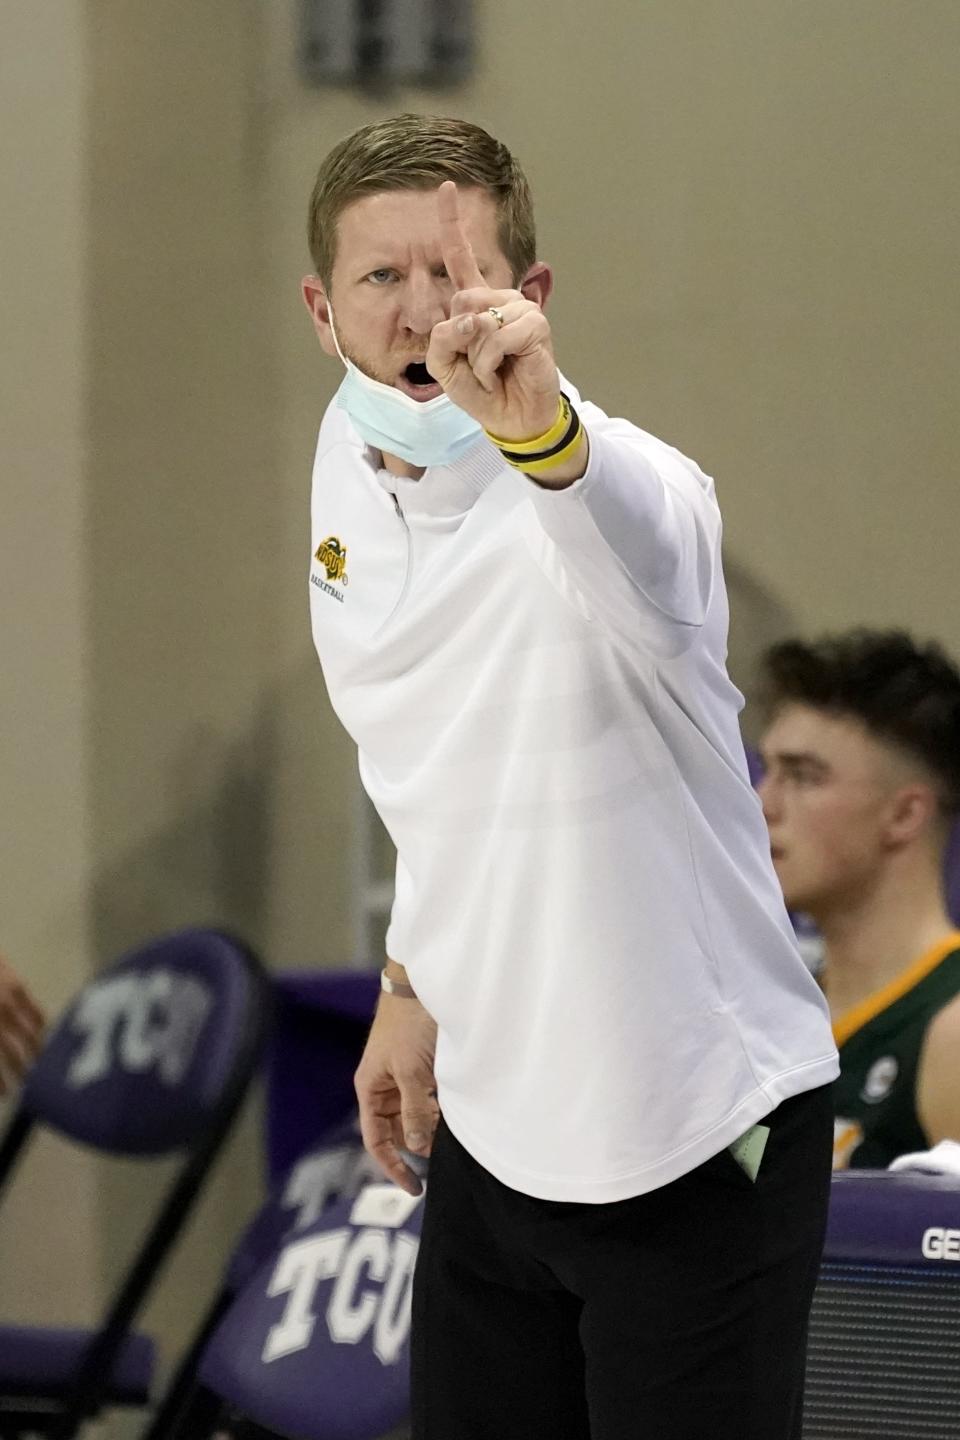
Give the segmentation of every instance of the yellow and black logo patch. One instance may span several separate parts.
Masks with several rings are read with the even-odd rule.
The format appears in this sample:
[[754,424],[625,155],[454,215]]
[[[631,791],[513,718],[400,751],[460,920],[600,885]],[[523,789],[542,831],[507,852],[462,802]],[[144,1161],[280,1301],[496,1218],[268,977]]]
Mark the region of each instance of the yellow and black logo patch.
[[338,581],[344,585],[348,583],[346,568],[347,549],[336,536],[328,536],[318,547],[315,553],[315,558],[324,567],[328,581]]

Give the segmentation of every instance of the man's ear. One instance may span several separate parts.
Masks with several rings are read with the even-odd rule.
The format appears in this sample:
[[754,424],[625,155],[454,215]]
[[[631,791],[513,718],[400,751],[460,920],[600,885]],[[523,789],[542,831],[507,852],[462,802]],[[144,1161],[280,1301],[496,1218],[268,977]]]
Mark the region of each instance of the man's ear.
[[544,310],[553,288],[553,276],[551,268],[543,262],[536,262],[530,269],[525,276],[519,287],[525,298],[538,304]]
[[891,848],[899,848],[912,843],[924,832],[929,830],[935,822],[939,812],[938,798],[933,786],[918,781],[898,788],[891,798],[885,831],[886,838]]
[[315,275],[307,275],[302,282],[302,294],[304,302],[311,316],[314,328],[324,352],[331,357],[337,357],[338,353],[334,340],[330,322],[329,305],[322,281]]

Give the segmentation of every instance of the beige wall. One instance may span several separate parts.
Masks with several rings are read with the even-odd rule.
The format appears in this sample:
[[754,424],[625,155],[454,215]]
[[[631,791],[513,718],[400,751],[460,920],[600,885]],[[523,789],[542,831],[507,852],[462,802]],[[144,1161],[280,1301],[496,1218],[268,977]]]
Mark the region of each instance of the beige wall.
[[[285,682],[274,653],[281,622],[276,583],[286,564],[276,544],[275,390],[263,307],[262,106],[258,78],[260,34],[258,5],[230,0],[198,6],[185,0],[131,6],[123,0],[91,0],[86,7],[91,93],[88,186],[91,238],[88,280],[90,464],[87,483],[90,523],[92,826],[96,862],[92,899],[96,954],[107,957],[153,933],[187,923],[227,923],[277,961],[269,935],[274,801],[286,734],[279,698]],[[247,1115],[147,1313],[169,1356],[186,1337],[183,1318],[198,1315],[216,1284],[228,1247],[259,1196],[259,1155],[254,1116]],[[142,1166],[114,1165],[103,1187],[100,1216],[106,1275],[115,1278],[148,1216]],[[289,936],[286,963],[300,958]]]
[[[2,601],[0,723],[0,950],[18,962],[53,1013],[84,980],[91,965],[90,896],[93,864],[88,755],[91,690],[86,548],[85,269],[88,237],[84,173],[87,137],[86,47],[81,14],[65,0],[38,6],[30,0],[5,0],[0,10],[0,578]],[[64,1322],[91,1315],[98,1288],[97,1198],[89,1165],[46,1139],[32,1154],[0,1220],[0,1313],[42,1316],[44,1293],[58,1293]],[[67,1226],[79,1242],[59,1256],[44,1240]]]
[[[450,110],[497,130],[524,159],[539,199],[541,252],[558,270],[554,316],[561,364],[584,392],[685,448],[716,476],[725,514],[735,674],[746,681],[757,645],[790,627],[902,622],[960,649],[960,625],[952,610],[959,385],[956,263],[959,8],[953,0],[633,0],[476,3],[481,54],[475,80],[452,95],[403,90],[381,100],[301,86],[294,60],[294,0],[178,0],[130,5],[123,0],[7,0],[1,10],[2,106],[5,331],[24,343],[0,348],[0,391],[14,416],[4,432],[4,583],[18,624],[4,628],[4,908],[0,938],[56,1004],[91,961],[170,924],[226,920],[254,939],[275,967],[337,964],[349,953],[348,845],[354,759],[326,704],[310,644],[305,583],[310,456],[320,411],[340,377],[318,352],[298,299],[306,197],[321,154],[353,125],[402,108]],[[255,1116],[239,1137],[151,1314],[171,1350],[257,1188]],[[112,1258],[140,1221],[127,1166],[100,1193],[97,1225]]]

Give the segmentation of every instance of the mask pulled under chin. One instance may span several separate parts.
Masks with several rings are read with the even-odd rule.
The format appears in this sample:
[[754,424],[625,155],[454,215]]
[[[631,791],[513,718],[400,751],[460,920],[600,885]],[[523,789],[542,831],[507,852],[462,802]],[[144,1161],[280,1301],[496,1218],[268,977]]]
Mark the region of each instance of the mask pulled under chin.
[[425,467],[451,463],[464,454],[483,435],[482,426],[444,394],[420,403],[394,387],[382,383],[365,374],[352,361],[341,355],[347,372],[337,393],[337,403],[347,414],[363,440],[373,447],[398,457],[413,465]]

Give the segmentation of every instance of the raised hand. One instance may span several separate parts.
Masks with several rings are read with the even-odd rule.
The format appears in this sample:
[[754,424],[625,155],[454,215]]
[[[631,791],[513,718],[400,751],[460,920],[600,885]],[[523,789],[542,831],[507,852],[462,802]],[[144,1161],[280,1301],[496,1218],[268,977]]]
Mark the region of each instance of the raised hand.
[[547,431],[557,418],[559,379],[553,352],[550,327],[540,306],[517,290],[492,289],[486,285],[461,221],[456,183],[447,180],[438,188],[438,201],[443,261],[454,290],[449,318],[432,329],[426,360],[427,369],[452,400],[498,438],[517,441],[531,440]]

